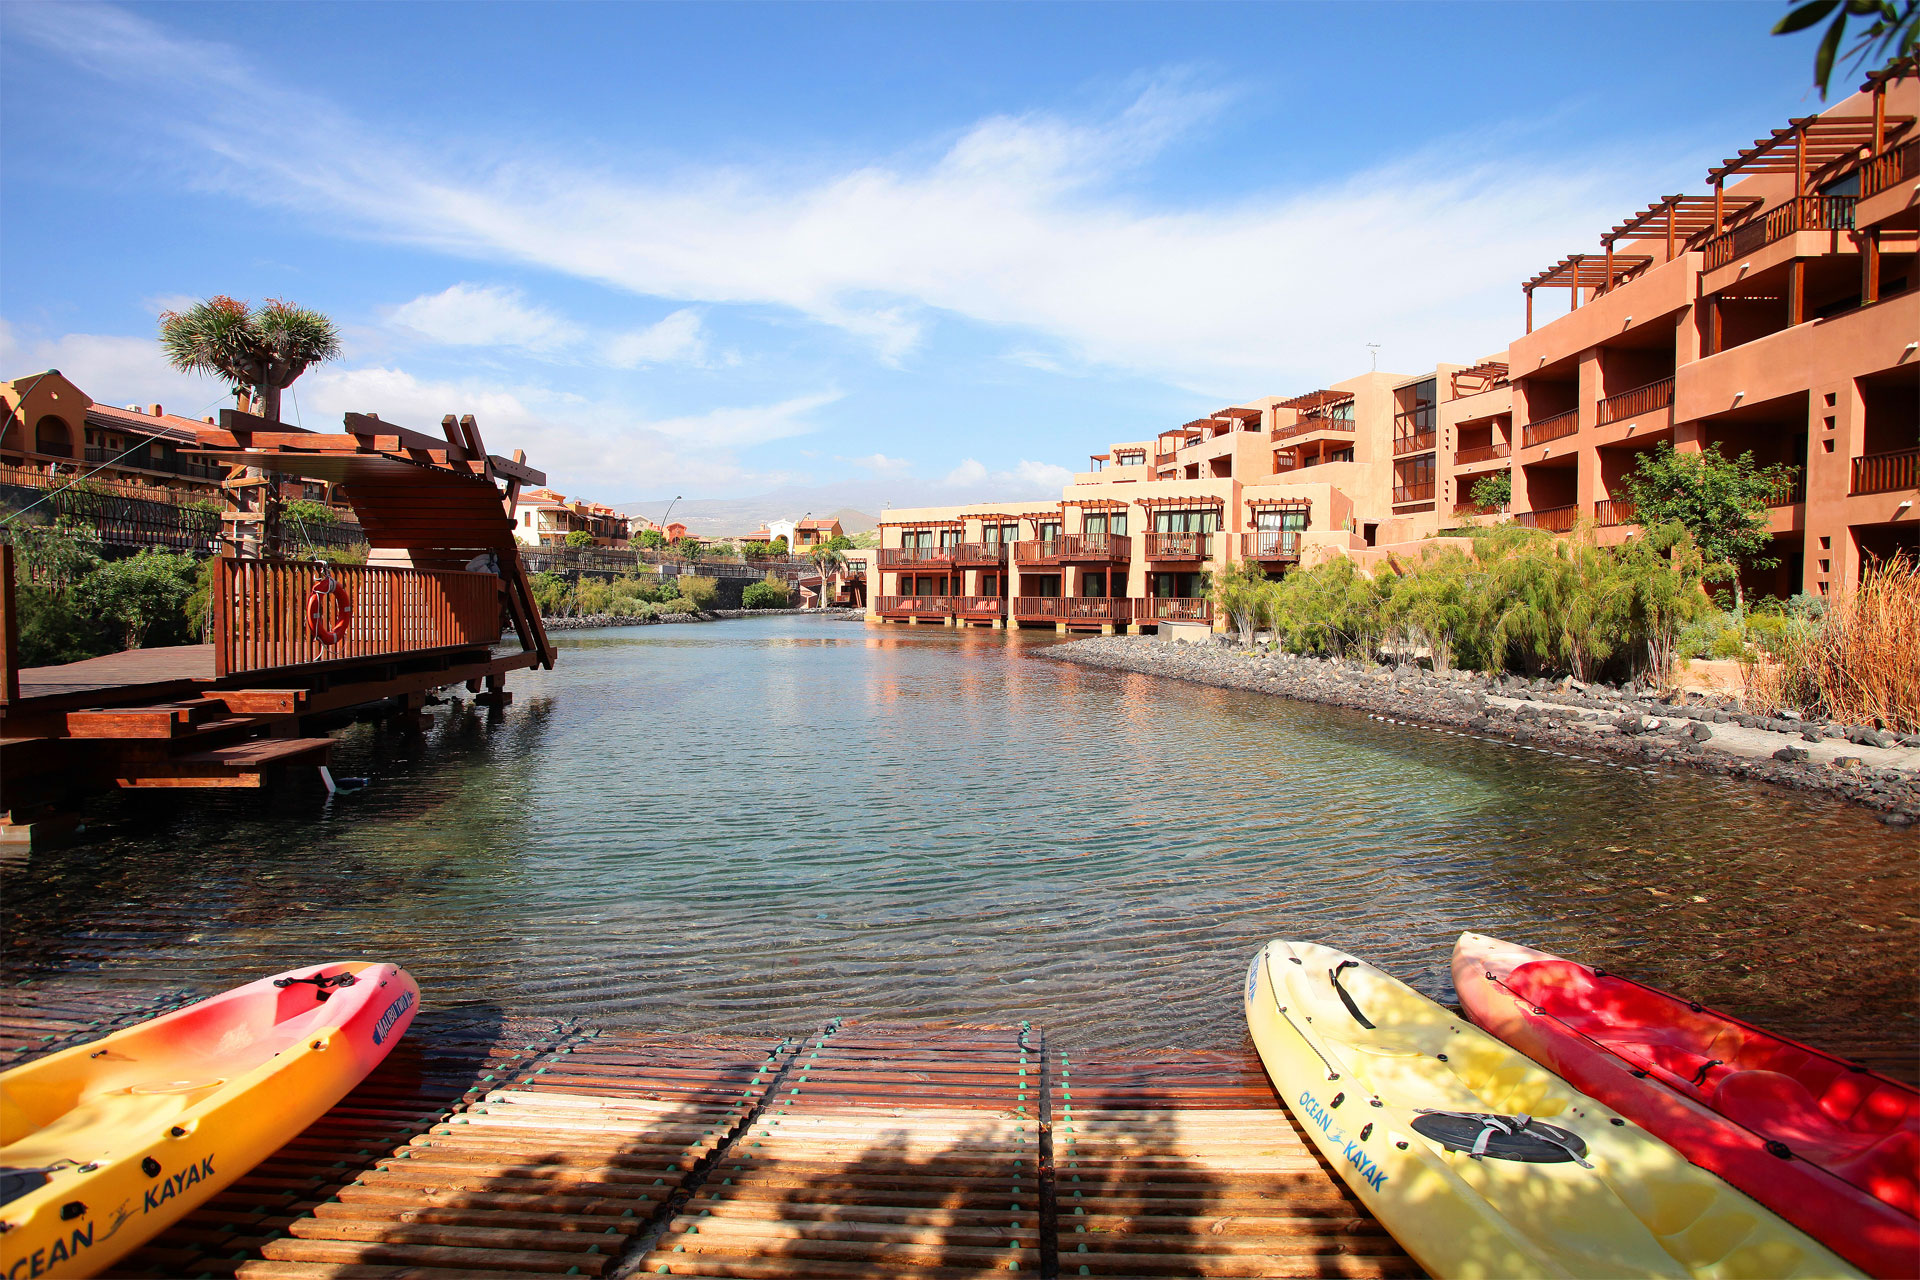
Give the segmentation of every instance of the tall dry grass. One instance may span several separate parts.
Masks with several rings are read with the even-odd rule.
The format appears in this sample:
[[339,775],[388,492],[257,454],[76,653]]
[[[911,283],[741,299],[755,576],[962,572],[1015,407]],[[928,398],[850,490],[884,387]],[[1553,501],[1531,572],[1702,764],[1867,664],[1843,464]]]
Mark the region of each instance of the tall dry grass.
[[1818,627],[1785,643],[1773,661],[1753,671],[1748,695],[1757,704],[1774,708],[1786,707],[1841,723],[1878,724],[1899,732],[1920,732],[1920,565],[1903,554],[1869,565],[1856,589],[1834,603]]

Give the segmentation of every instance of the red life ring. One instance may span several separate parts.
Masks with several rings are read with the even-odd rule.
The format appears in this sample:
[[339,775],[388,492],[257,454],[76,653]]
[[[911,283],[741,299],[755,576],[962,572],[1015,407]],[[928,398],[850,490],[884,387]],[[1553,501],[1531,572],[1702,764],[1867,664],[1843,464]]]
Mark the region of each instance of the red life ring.
[[[323,646],[330,646],[338,642],[346,633],[352,621],[352,597],[348,587],[328,575],[323,575],[314,581],[307,603],[307,623],[310,631]],[[324,601],[330,597],[335,602],[336,618],[329,624],[323,617]]]

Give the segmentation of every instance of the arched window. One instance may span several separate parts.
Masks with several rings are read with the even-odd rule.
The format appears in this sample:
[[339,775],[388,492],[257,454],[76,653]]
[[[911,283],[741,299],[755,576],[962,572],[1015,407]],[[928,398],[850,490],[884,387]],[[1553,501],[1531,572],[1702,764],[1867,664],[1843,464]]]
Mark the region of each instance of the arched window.
[[36,425],[36,451],[43,455],[62,457],[74,457],[72,432],[68,425],[58,417],[48,415],[40,418]]

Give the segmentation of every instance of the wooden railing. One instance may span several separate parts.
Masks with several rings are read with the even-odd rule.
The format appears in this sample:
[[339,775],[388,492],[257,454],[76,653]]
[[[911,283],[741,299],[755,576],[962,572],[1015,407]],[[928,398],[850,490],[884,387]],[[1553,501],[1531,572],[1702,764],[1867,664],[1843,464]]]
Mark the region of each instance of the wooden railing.
[[1133,601],[1126,598],[1086,597],[1021,597],[1014,598],[1014,613],[1016,620],[1117,623],[1131,622],[1133,615]]
[[1798,231],[1836,231],[1853,229],[1856,197],[1833,195],[1803,195],[1790,199],[1743,224],[1707,240],[1703,246],[1705,270],[1714,270]]
[[1265,530],[1242,533],[1241,538],[1241,555],[1243,559],[1267,561],[1284,560],[1298,560],[1300,553],[1302,532],[1298,530]]
[[1527,423],[1523,426],[1522,437],[1523,447],[1530,447],[1545,442],[1575,434],[1578,429],[1578,410],[1571,410]]
[[1394,486],[1392,501],[1395,505],[1422,501],[1428,501],[1434,499],[1435,483],[1430,480],[1411,484]]
[[1670,408],[1674,401],[1674,378],[1668,377],[1598,401],[1597,425],[1605,425],[1661,410]]
[[983,616],[1004,617],[1006,613],[1006,601],[1004,596],[994,595],[990,596],[964,596],[956,597],[956,612],[963,616]]
[[[323,644],[309,625],[309,598],[320,571],[313,564],[289,561],[222,558],[216,560],[213,596],[215,675],[495,644],[502,634],[502,579],[492,574],[349,565],[330,566],[327,573],[350,595],[352,615],[344,634],[332,645]],[[322,621],[329,624],[338,617],[334,602],[323,602]]]
[[1872,158],[1861,170],[1861,194],[1863,198],[1873,196],[1911,179],[1920,178],[1920,139],[1914,139]]
[[1270,438],[1276,442],[1289,439],[1318,431],[1325,431],[1352,435],[1357,428],[1353,419],[1306,418],[1288,426],[1275,429]]
[[1396,437],[1393,443],[1393,451],[1395,457],[1431,450],[1435,447],[1436,432],[1432,429]]
[[1207,558],[1211,554],[1213,534],[1184,532],[1154,532],[1145,535],[1145,557],[1149,560],[1198,560]]
[[1633,524],[1635,520],[1635,505],[1631,499],[1617,498],[1609,498],[1595,502],[1595,516],[1597,525],[1604,527],[1613,527]]
[[1511,452],[1511,445],[1507,441],[1493,444],[1466,449],[1456,450],[1454,461],[1456,467],[1471,465],[1483,462],[1508,458]]
[[1141,621],[1211,621],[1212,613],[1211,600],[1204,598],[1149,597],[1136,603],[1144,607],[1139,613]]
[[1567,532],[1572,529],[1577,519],[1579,509],[1577,505],[1571,505],[1539,509],[1533,511],[1517,513],[1513,517],[1515,522],[1525,527],[1536,528],[1554,532]]
[[1493,515],[1498,514],[1502,511],[1501,507],[1477,502],[1470,499],[1457,500],[1453,508],[1453,514],[1460,517]]
[[1049,564],[1084,561],[1108,561],[1123,562],[1131,559],[1131,541],[1126,536],[1096,534],[1092,535],[1063,535],[1049,539],[1025,540],[1014,544],[1014,561],[1020,564]]
[[941,566],[951,564],[955,558],[956,549],[952,546],[936,547],[930,545],[879,549],[879,567],[883,569],[903,568],[918,566]]
[[1850,492],[1855,495],[1883,493],[1920,488],[1920,448],[1862,456],[1853,459]]
[[899,596],[876,597],[876,610],[882,614],[895,614],[944,617],[952,614],[955,597],[944,595],[919,595]]
[[962,565],[994,565],[1006,563],[1009,544],[1002,542],[980,542],[976,543],[964,543],[952,548],[954,563]]
[[1795,468],[1792,476],[1774,487],[1768,498],[1768,506],[1773,507],[1794,505],[1805,501],[1805,477],[1803,468]]
[[1176,455],[1170,452],[1162,454],[1156,453],[1154,460],[1155,466],[1165,466],[1172,465],[1176,459]]

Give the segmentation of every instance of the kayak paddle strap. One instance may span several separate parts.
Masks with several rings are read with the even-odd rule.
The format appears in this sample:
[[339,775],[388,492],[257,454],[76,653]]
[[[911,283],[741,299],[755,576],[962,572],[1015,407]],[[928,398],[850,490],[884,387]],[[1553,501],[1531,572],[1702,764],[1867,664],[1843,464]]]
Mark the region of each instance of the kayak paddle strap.
[[1349,959],[1341,962],[1329,971],[1330,980],[1340,1000],[1352,1018],[1364,1029],[1375,1029],[1375,1024],[1366,1018],[1352,998],[1341,985],[1340,974],[1347,967],[1358,967],[1359,962]]
[[318,974],[307,977],[282,978],[274,980],[274,987],[283,989],[300,984],[311,984],[316,988],[316,999],[323,1001],[329,998],[333,989],[349,987],[356,984],[358,980],[352,973],[344,971],[330,976]]

